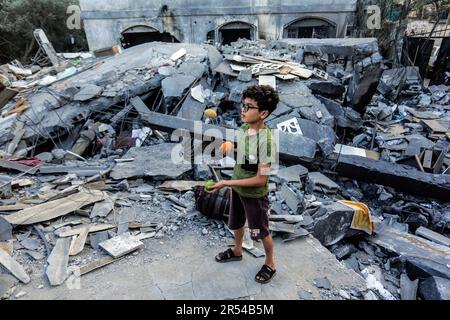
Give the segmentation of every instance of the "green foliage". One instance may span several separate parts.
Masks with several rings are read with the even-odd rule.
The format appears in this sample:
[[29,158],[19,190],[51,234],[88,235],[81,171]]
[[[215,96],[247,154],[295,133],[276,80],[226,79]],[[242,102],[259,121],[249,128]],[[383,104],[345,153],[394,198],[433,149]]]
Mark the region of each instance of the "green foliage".
[[[18,58],[22,63],[28,64],[38,49],[38,46],[34,39],[33,33],[34,29],[39,28],[43,29],[57,52],[75,52],[87,49],[87,44],[83,30],[68,30],[66,22],[69,16],[66,12],[69,5],[79,5],[78,0],[0,0],[0,62],[4,63]],[[72,45],[72,37],[74,41]]]

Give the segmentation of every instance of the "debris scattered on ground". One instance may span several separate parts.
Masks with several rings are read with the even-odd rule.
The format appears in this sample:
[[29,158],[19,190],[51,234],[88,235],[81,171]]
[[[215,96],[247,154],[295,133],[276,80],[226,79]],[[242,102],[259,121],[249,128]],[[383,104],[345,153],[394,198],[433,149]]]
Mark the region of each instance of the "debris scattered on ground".
[[[106,48],[89,55],[77,55],[77,66],[61,63],[66,59],[75,59],[69,54],[55,56],[50,45],[42,49],[53,59],[52,66],[41,68],[8,64],[0,73],[12,81],[0,87],[0,262],[7,273],[0,294],[6,296],[17,280],[27,284],[38,269],[46,274],[50,285],[61,285],[77,270],[81,276],[139,252],[141,248],[175,236],[182,230],[196,233],[208,242],[219,241],[227,243],[231,236],[226,227],[229,189],[214,195],[204,192],[205,180],[229,179],[232,165],[211,159],[198,164],[195,154],[185,154],[182,146],[199,133],[208,139],[219,139],[222,153],[233,152],[235,140],[224,134],[238,129],[241,124],[240,105],[244,88],[257,83],[277,87],[281,102],[267,120],[268,127],[279,131],[280,166],[269,179],[270,229],[274,237],[281,237],[284,243],[314,236],[349,268],[363,276],[369,290],[359,295],[343,289],[336,290],[325,276],[313,279],[316,286],[341,299],[391,300],[396,299],[448,299],[450,275],[450,203],[450,96],[447,85],[425,87],[415,67],[389,68],[379,53],[376,39],[287,39],[280,41],[256,41],[240,40],[218,49],[209,45],[149,43],[123,50],[118,47]],[[264,256],[263,252],[249,240],[244,249],[256,257]],[[313,300],[312,293],[299,289],[299,299]],[[22,291],[12,296],[19,299],[27,293]],[[201,132],[195,131],[199,120],[202,124]]]

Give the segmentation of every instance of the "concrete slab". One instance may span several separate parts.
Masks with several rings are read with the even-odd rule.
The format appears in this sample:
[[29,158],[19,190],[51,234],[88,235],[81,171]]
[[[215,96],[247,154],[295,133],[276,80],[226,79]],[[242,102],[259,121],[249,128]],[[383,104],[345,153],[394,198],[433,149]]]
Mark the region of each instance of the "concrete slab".
[[[262,285],[255,282],[254,277],[264,261],[245,253],[243,261],[223,264],[214,261],[214,256],[226,246],[217,244],[213,247],[205,245],[201,246],[192,244],[200,244],[199,239],[200,235],[186,234],[181,241],[171,242],[161,242],[157,239],[146,239],[144,249],[136,256],[130,255],[121,260],[82,276],[80,286],[82,290],[74,290],[63,286],[38,290],[34,282],[22,289],[29,293],[24,299],[187,299],[299,299],[298,291],[302,289],[311,292],[314,299],[326,299],[314,284],[314,278],[327,276],[338,298],[337,290],[351,287],[358,291],[365,290],[364,279],[353,271],[348,269],[314,238],[309,236],[287,243],[281,243],[281,239],[275,238],[275,254],[277,265],[277,274],[270,284]],[[256,246],[262,248],[259,242]]]
[[[129,162],[118,163],[111,172],[111,178],[118,180],[134,177],[142,177],[144,176],[151,177],[158,180],[174,180],[191,169],[191,165],[184,163],[176,163],[166,160],[171,159],[172,153],[177,144],[173,143],[166,143],[145,147],[136,147],[132,148],[125,154],[124,158],[134,159],[133,161]],[[164,166],[160,165],[164,163]]]

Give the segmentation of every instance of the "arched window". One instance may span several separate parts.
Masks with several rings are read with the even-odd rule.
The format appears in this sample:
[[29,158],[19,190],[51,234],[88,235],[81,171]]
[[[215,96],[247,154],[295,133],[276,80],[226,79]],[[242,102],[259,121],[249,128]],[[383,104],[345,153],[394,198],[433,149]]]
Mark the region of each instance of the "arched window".
[[178,43],[180,41],[173,36],[167,32],[163,33],[159,32],[157,29],[147,26],[139,25],[131,27],[122,32],[121,42],[123,48],[127,48],[142,44],[144,43],[157,41],[164,42],[174,42]]
[[229,44],[236,41],[240,38],[254,40],[255,36],[256,28],[252,25],[245,22],[235,21],[237,22],[232,22],[225,24],[219,28],[219,38],[220,42],[224,45]]
[[336,37],[336,29],[335,25],[323,19],[319,18],[312,18],[302,18],[294,21],[286,26],[284,30],[284,38],[332,38]]

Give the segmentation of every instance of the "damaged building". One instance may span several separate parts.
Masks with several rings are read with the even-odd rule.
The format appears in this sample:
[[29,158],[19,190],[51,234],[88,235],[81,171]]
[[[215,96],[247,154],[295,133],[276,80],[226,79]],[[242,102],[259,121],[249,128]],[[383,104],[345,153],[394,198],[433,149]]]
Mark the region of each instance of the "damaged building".
[[241,38],[250,40],[292,38],[342,38],[353,30],[357,0],[297,1],[228,1],[223,3],[218,8],[212,1],[172,1],[166,4],[152,1],[97,1],[81,0],[80,3],[84,25],[90,49],[92,51],[121,44],[126,47],[153,41],[195,43],[200,44],[206,42],[222,44],[229,44]]
[[[220,39],[220,23],[215,22],[203,34],[196,32],[194,38],[182,27],[169,29],[160,22],[151,26],[160,33],[158,41],[94,53],[56,54],[47,41],[42,48],[50,60],[46,66],[24,66],[15,61],[0,67],[0,275],[0,297],[15,299],[41,294],[30,289],[30,283],[50,293],[77,279],[97,279],[96,286],[124,284],[135,266],[150,263],[152,282],[162,282],[156,291],[145,290],[144,297],[230,299],[265,297],[260,289],[245,285],[241,274],[229,275],[192,248],[216,250],[234,240],[227,227],[228,211],[228,188],[215,195],[204,192],[205,180],[230,179],[234,163],[228,156],[201,162],[179,150],[188,136],[193,138],[187,149],[206,148],[211,141],[235,143],[241,122],[240,111],[243,90],[254,84],[272,85],[279,93],[280,103],[265,123],[279,134],[279,168],[269,177],[270,229],[275,239],[279,259],[292,268],[280,275],[283,285],[275,298],[370,300],[450,299],[450,93],[446,85],[425,85],[416,66],[390,68],[379,52],[376,38],[294,39],[300,34],[280,40],[260,39],[262,24],[254,22],[256,40],[242,39],[217,47],[203,43],[208,32],[213,29],[215,41]],[[140,8],[123,8],[99,14],[100,3],[82,2],[89,41],[102,48],[119,44],[122,32],[133,25],[138,34],[143,22],[132,15]],[[250,258],[246,270],[251,273],[251,260],[264,256],[260,243],[247,241],[244,247]],[[345,4],[336,15],[335,36],[345,32],[344,22],[353,9]],[[270,16],[280,38],[286,24],[299,18],[284,14]],[[175,7],[163,10],[170,22],[186,19],[189,26],[197,18],[180,16]],[[105,36],[89,26],[89,19],[102,19]],[[201,277],[223,275],[227,277],[212,282]],[[185,159],[181,162],[169,161],[175,153]],[[132,35],[128,38],[139,43],[145,36]],[[119,275],[112,280],[105,280],[109,273]],[[195,139],[200,124],[202,139]],[[177,32],[183,33],[183,38],[172,39]],[[148,269],[139,269],[138,274],[147,275]],[[94,32],[103,38],[97,42]]]

